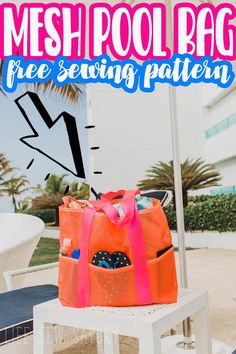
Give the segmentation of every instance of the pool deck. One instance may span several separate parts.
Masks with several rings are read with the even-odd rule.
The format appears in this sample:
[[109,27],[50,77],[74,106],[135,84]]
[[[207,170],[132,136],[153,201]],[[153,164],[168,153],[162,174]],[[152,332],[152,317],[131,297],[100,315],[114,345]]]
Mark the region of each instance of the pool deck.
[[187,259],[189,282],[189,287],[196,288],[207,289],[209,292],[210,301],[211,321],[212,337],[222,341],[230,345],[236,346],[236,303],[233,299],[233,296],[236,295],[236,251],[226,250],[209,250],[197,250],[187,252]]
[[[236,251],[228,250],[201,249],[187,252],[187,259],[189,286],[191,288],[205,289],[209,290],[211,318],[211,328],[213,338],[220,340],[233,347],[236,346],[236,303],[233,299],[233,296],[236,295]],[[84,344],[83,342],[56,353],[61,354],[96,354],[96,349],[95,338],[84,340]],[[136,339],[132,338],[122,338],[120,339],[121,345],[121,354],[138,354],[138,344]],[[176,257],[178,266],[178,254]],[[176,330],[179,332],[181,327]]]

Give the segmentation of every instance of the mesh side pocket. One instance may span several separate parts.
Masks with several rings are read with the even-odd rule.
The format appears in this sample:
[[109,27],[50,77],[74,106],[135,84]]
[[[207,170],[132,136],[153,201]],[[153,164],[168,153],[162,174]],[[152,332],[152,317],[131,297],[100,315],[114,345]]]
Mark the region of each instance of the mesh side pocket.
[[149,275],[151,287],[153,303],[158,304],[164,304],[173,303],[177,301],[177,294],[178,290],[176,270],[175,263],[174,249],[172,248],[160,257],[148,262]]
[[77,283],[78,279],[77,278],[77,274],[78,262],[75,260],[71,258],[59,256],[59,274],[58,278],[59,290],[59,298],[63,306],[76,307],[76,297]]

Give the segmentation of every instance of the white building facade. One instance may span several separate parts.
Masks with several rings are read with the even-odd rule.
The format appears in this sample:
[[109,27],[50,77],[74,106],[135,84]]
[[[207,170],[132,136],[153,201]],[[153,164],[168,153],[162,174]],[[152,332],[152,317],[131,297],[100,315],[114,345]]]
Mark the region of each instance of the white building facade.
[[[100,150],[90,150],[90,169],[89,183],[99,192],[123,188],[130,189],[135,188],[138,182],[145,177],[147,168],[161,161],[167,162],[173,159],[171,136],[169,89],[168,85],[158,85],[154,93],[147,94],[140,92],[129,94],[119,89],[114,89],[107,85],[97,84],[88,86],[88,124],[96,127],[89,130],[89,148],[100,147]],[[190,88],[177,88],[179,130],[181,159],[203,157],[205,153],[204,146],[205,141],[203,127],[201,85],[192,85]]]
[[203,117],[205,129],[204,136],[205,134],[205,156],[206,160],[215,164],[216,168],[220,171],[223,178],[221,187],[212,189],[210,193],[214,195],[223,194],[236,194],[236,83],[226,90],[218,89],[217,87],[207,86],[203,87]]
[[[89,183],[98,191],[115,190],[121,188],[131,189],[136,187],[138,181],[145,178],[146,172],[150,167],[160,161],[167,162],[173,159],[171,137],[171,129],[169,103],[169,89],[167,85],[158,85],[154,93],[146,94],[140,92],[129,94],[102,84],[88,85],[88,124],[96,127],[89,130],[89,148],[99,147],[99,150],[90,150],[89,159]],[[180,151],[182,162],[186,158],[201,158],[209,163],[213,163],[222,176],[222,185],[203,192],[209,192],[213,195],[236,193],[236,83],[227,90],[223,90],[211,85],[192,85],[187,88],[177,88],[177,95]]]

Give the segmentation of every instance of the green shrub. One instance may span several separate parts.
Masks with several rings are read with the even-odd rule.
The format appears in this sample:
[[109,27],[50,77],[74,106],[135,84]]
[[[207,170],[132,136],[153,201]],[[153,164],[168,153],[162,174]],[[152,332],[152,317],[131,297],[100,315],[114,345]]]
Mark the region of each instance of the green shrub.
[[30,209],[26,211],[26,214],[28,214],[39,217],[41,219],[46,223],[51,223],[55,222],[56,218],[55,211],[54,209],[40,209],[36,210],[32,209]]
[[[199,196],[190,198],[189,203],[187,207],[184,211],[185,219],[185,227],[186,231],[220,231],[218,232],[236,231],[236,195],[221,195],[219,196]],[[173,230],[176,230],[176,215],[172,205],[170,205],[165,209],[170,228]]]

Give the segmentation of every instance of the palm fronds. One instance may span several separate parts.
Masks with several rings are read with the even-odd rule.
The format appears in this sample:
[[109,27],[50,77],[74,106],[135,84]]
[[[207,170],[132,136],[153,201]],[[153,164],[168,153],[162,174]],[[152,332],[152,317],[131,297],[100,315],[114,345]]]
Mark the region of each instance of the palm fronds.
[[[210,164],[206,164],[201,158],[193,160],[187,159],[181,164],[182,182],[182,186],[184,201],[184,206],[187,206],[187,197],[188,191],[193,190],[197,190],[214,186],[218,186],[221,179],[221,177],[218,171],[216,171],[214,165]],[[168,163],[160,162],[150,168],[147,172],[146,179],[142,180],[138,183],[138,187],[142,190],[160,189],[162,190],[166,189],[174,192],[174,177],[173,160]]]
[[79,95],[83,92],[82,91],[79,85],[80,84],[67,84],[63,86],[59,86],[55,84],[51,79],[50,81],[43,83],[37,83],[33,84],[35,91],[40,91],[41,89],[44,94],[48,92],[51,93],[55,93],[59,95],[62,99],[66,99],[72,103],[77,103],[79,99]]
[[83,183],[79,186],[78,182],[67,183],[65,179],[67,175],[64,174],[60,176],[56,175],[51,175],[48,179],[44,188],[40,186],[37,187],[37,191],[40,195],[32,200],[32,209],[56,209],[56,224],[58,224],[58,207],[63,204],[63,198],[67,190],[67,186],[69,186],[68,193],[75,198],[80,199],[88,199],[89,195],[89,184]]

